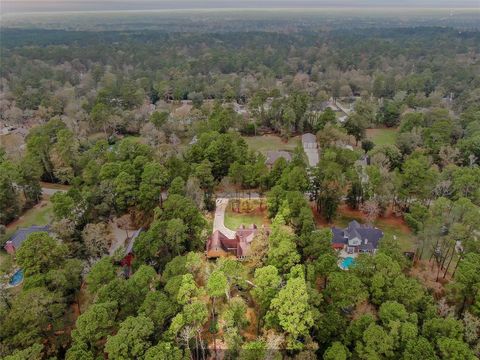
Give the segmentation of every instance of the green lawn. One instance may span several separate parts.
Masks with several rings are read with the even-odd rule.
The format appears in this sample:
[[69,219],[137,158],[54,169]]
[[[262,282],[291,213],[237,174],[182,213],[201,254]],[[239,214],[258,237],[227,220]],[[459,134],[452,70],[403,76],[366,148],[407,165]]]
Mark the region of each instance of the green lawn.
[[264,135],[262,136],[245,136],[243,137],[247,143],[250,149],[265,154],[271,150],[279,150],[292,151],[295,147],[301,143],[300,137],[296,136],[297,137],[290,138],[288,142],[284,142],[280,137],[273,135]]
[[47,203],[43,206],[38,205],[38,206],[28,210],[12,225],[8,226],[5,237],[6,238],[10,237],[17,229],[34,225],[46,225],[50,223],[53,217],[53,206],[51,202],[45,202]]
[[[0,249],[0,268],[1,269],[3,264],[8,260],[9,255],[2,249]],[[1,274],[1,270],[0,270],[0,274]]]
[[241,226],[242,224],[246,226],[253,224],[257,225],[257,227],[260,227],[267,222],[266,217],[266,213],[237,213],[233,212],[230,208],[227,208],[224,221],[226,227],[232,230],[234,230]]
[[366,130],[367,138],[374,142],[377,145],[395,144],[396,139],[396,135],[398,131],[398,129],[394,128],[383,128],[379,129],[368,129]]

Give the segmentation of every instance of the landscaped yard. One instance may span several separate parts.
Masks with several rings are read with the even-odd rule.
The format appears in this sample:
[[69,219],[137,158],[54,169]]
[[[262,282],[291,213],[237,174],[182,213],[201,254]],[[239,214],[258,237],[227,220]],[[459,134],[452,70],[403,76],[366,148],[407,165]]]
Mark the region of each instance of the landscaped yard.
[[286,142],[281,138],[277,136],[273,135],[264,135],[262,136],[245,136],[243,137],[251,150],[257,151],[265,154],[269,151],[274,150],[281,150],[290,151],[294,150],[297,145],[302,144],[299,136],[294,137],[290,138],[288,142]]
[[395,144],[396,135],[399,129],[395,128],[379,128],[377,129],[367,129],[366,132],[367,138],[374,142],[376,146],[377,145]]
[[5,238],[9,237],[19,228],[28,227],[34,225],[46,225],[50,223],[53,217],[53,206],[51,202],[43,200],[33,208],[26,211],[19,219],[8,225]]
[[224,223],[226,227],[232,230],[235,230],[242,225],[248,226],[254,224],[260,227],[264,224],[269,224],[269,222],[266,209],[261,211],[257,209],[251,212],[245,212],[239,213],[233,211],[229,204],[225,213]]

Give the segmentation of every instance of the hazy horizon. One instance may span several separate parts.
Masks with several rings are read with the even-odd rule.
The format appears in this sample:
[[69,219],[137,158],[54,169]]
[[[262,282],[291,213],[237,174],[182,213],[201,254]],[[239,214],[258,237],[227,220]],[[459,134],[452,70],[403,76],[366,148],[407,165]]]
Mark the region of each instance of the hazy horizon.
[[140,0],[136,1],[116,0],[102,0],[98,1],[86,0],[82,1],[74,0],[7,0],[1,2],[1,14],[12,13],[63,12],[130,11],[169,10],[190,10],[239,9],[278,9],[293,8],[297,9],[332,8],[344,9],[353,8],[375,8],[426,9],[445,9],[480,8],[480,0],[460,0],[456,1],[446,0],[405,0],[400,2],[396,0],[307,0],[294,1],[290,0],[245,0],[241,1],[227,0],[209,0],[205,1],[181,0],[173,2],[162,0]]

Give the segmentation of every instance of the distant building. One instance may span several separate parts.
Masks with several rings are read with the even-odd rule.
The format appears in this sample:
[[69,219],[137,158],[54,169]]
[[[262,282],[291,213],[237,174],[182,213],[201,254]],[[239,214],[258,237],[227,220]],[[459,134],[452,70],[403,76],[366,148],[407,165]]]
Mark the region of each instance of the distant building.
[[344,250],[348,253],[375,253],[379,246],[379,242],[383,238],[384,234],[380,229],[367,225],[358,223],[358,222],[354,220],[349,223],[347,228],[343,229],[333,227],[332,230],[333,235],[332,242],[332,248],[339,250]]
[[22,228],[16,231],[5,244],[4,248],[8,254],[14,254],[21,246],[30,234],[38,232],[49,232],[50,228],[50,225],[42,226],[38,226],[34,225],[27,228]]
[[311,133],[306,133],[302,135],[302,144],[305,150],[306,149],[317,149],[317,140],[315,135]]
[[292,157],[290,153],[286,151],[268,151],[266,155],[266,159],[265,164],[269,167],[271,168],[275,162],[277,160],[280,158],[284,158],[287,162],[291,162]]
[[256,225],[253,224],[248,228],[243,225],[236,230],[233,238],[230,238],[217,229],[210,237],[207,242],[207,258],[216,258],[230,255],[234,255],[239,259],[243,259],[249,255],[250,247],[252,242],[259,230]]

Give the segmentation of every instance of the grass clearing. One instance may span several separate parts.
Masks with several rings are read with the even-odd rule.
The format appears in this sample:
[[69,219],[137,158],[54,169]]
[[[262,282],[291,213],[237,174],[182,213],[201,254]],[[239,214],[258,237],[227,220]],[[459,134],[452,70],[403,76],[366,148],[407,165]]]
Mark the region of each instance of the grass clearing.
[[269,222],[266,209],[261,210],[258,208],[253,211],[249,212],[234,212],[229,204],[226,210],[225,214],[224,223],[227,228],[234,230],[238,228],[242,225],[248,226],[254,223],[258,228],[265,224],[269,224]]
[[274,135],[263,135],[261,136],[244,136],[243,138],[247,143],[250,149],[265,154],[269,151],[275,150],[277,151],[281,150],[288,151],[294,151],[295,147],[301,144],[300,136],[291,137],[286,143],[281,137]]
[[375,143],[375,145],[382,145],[395,144],[396,139],[396,135],[399,129],[395,128],[377,128],[375,129],[367,129],[366,131],[366,137]]
[[38,204],[34,207],[28,210],[21,216],[15,221],[8,225],[6,233],[5,238],[9,238],[18,228],[28,227],[34,225],[46,225],[50,223],[53,218],[53,205],[51,202],[43,200]]

